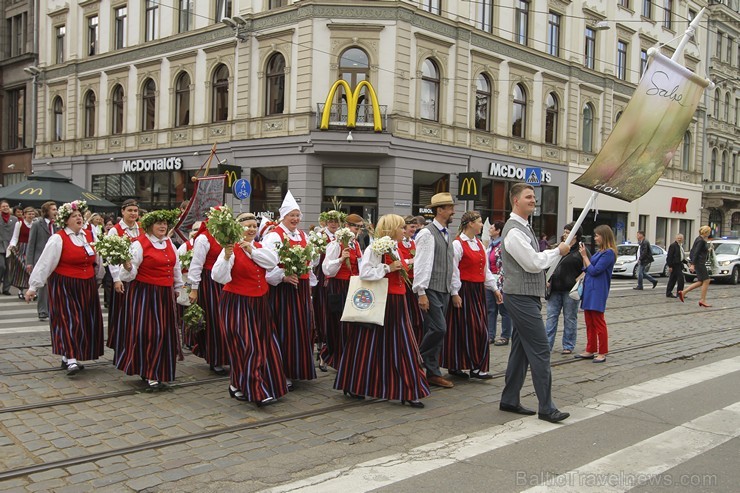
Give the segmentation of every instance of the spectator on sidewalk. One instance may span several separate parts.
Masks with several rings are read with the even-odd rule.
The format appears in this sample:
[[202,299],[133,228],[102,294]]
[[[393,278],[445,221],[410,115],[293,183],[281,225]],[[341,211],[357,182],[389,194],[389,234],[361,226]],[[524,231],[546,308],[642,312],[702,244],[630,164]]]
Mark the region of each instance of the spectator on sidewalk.
[[675,285],[678,291],[683,291],[685,281],[683,271],[683,267],[685,260],[685,254],[683,247],[684,235],[678,234],[673,242],[668,249],[666,261],[667,267],[670,274],[666,289],[666,297],[671,298],[678,298],[672,293]]
[[649,273],[650,266],[654,260],[650,243],[645,236],[645,231],[637,231],[638,249],[637,257],[638,263],[638,285],[632,289],[639,290],[643,290],[643,279],[646,279],[652,283],[653,290],[657,286],[658,282]]

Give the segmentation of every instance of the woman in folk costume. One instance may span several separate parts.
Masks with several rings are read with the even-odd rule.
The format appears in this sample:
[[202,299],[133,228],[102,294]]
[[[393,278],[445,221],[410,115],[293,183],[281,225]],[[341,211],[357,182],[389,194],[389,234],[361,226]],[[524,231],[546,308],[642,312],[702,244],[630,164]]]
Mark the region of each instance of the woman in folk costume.
[[70,377],[85,368],[79,361],[97,359],[104,353],[103,332],[103,322],[96,278],[102,279],[103,274],[102,263],[92,247],[93,238],[91,233],[83,231],[83,214],[87,208],[85,201],[75,201],[61,205],[58,211],[56,223],[60,230],[50,238],[32,272],[29,281],[30,286],[24,298],[29,303],[38,289],[48,282],[48,290],[52,353],[62,356],[62,366]]
[[[286,276],[282,267],[279,265],[267,273],[267,280],[272,287],[270,291],[271,306],[273,307],[288,388],[292,389],[292,379],[308,380],[317,378],[312,356],[313,343],[311,330],[312,326],[311,284],[315,285],[316,281],[312,271],[302,276],[292,275]],[[266,235],[262,242],[263,247],[277,253],[283,243],[283,239],[287,238],[291,246],[299,245],[303,247],[307,246],[307,235],[298,229],[302,216],[300,208],[289,190],[280,208],[280,223],[273,231]]]
[[[109,269],[113,282],[113,292],[109,303],[108,322],[108,335],[107,346],[114,350],[114,364],[117,360],[122,346],[126,342],[128,328],[121,323],[122,314],[125,310],[124,302],[127,285],[120,278],[121,265],[110,265]],[[137,221],[139,217],[139,208],[136,199],[126,199],[121,206],[122,219],[109,230],[108,235],[127,236],[132,242],[143,233]]]
[[278,224],[265,216],[261,216],[258,229],[257,235],[255,239],[257,241],[262,241],[268,233],[270,233]]
[[242,213],[236,219],[244,227],[244,239],[234,246],[224,248],[213,267],[212,274],[214,280],[224,285],[220,306],[220,314],[229,346],[231,372],[229,390],[230,397],[243,401],[255,402],[259,407],[269,404],[287,393],[287,388],[277,334],[271,312],[268,297],[269,286],[266,280],[266,271],[275,268],[278,263],[277,254],[254,241],[258,226],[256,217],[250,213]]
[[[452,300],[447,312],[447,330],[440,356],[440,366],[448,368],[449,373],[462,378],[491,379],[489,372],[489,345],[485,289],[493,291],[497,302],[502,303],[502,296],[496,285],[496,280],[488,266],[488,258],[485,248],[477,236],[481,233],[483,226],[480,214],[469,210],[461,218],[461,231],[453,243],[453,267],[451,287]],[[470,369],[470,375],[461,370]]]
[[[423,408],[424,404],[418,400],[430,394],[426,378],[421,366],[421,359],[406,304],[406,288],[404,279],[399,271],[406,268],[404,260],[393,260],[399,256],[395,244],[393,256],[388,254],[378,255],[370,245],[364,252],[360,268],[360,278],[364,280],[377,280],[388,277],[388,290],[384,322],[384,326],[366,326],[350,323],[348,338],[343,351],[334,387],[352,397],[359,398],[369,397],[392,400],[399,400],[416,408]],[[390,214],[380,218],[375,229],[376,240],[385,236],[398,243],[403,237],[404,220],[401,216]]]
[[[403,239],[398,242],[398,250],[401,257],[409,267],[408,276],[413,282],[413,263],[416,251],[415,242],[413,239],[417,229],[417,221],[415,216],[406,216],[404,219],[405,222]],[[415,337],[418,345],[420,343],[423,335],[423,316],[418,303],[418,298],[413,292],[410,286],[407,285],[406,295],[409,312]]]
[[222,367],[228,365],[229,355],[220,316],[218,312],[223,286],[213,280],[211,274],[213,266],[222,250],[219,244],[206,228],[206,220],[201,225],[194,241],[193,254],[188,275],[191,290],[189,297],[191,303],[197,302],[204,311],[205,330],[194,336],[192,351],[194,355],[204,358],[213,372],[218,375],[227,375],[228,371]]
[[[318,264],[314,270],[317,280],[317,284],[312,290],[312,295],[314,319],[315,337],[317,348],[317,358],[319,362],[319,369],[323,372],[327,371],[327,360],[324,356],[324,349],[327,343],[327,333],[330,314],[327,304],[327,292],[328,280],[322,267],[326,257],[326,253],[322,253],[319,259]],[[346,215],[340,211],[333,210],[320,213],[319,219],[320,223],[326,225],[318,232],[327,240],[327,248],[335,240],[335,233],[343,222]]]
[[9,257],[10,281],[11,285],[19,289],[18,295],[19,299],[24,299],[23,293],[29,286],[28,284],[29,274],[26,269],[26,252],[30,233],[30,229],[36,216],[36,209],[32,207],[26,207],[23,211],[23,219],[16,222],[12,237],[9,243],[8,247],[13,253],[12,257]]
[[[192,226],[189,235],[189,239],[181,244],[177,249],[178,259],[193,249],[195,237],[200,229],[202,222],[197,220]],[[182,342],[184,346],[191,350],[195,344],[195,338],[192,332],[186,329],[183,319],[185,308],[183,305],[178,303],[178,313],[182,328]],[[181,271],[183,279],[187,279],[189,268],[186,268],[181,262]]]
[[[327,298],[332,300],[326,310],[326,342],[321,352],[322,361],[334,368],[338,368],[349,329],[347,323],[341,321],[342,310],[348,292],[350,277],[359,275],[359,263],[362,257],[362,252],[358,242],[354,239],[350,240],[346,246],[336,239],[327,246],[326,256],[322,265],[322,271],[328,280],[327,287]],[[356,237],[362,226],[362,218],[356,214],[351,214],[346,217],[346,226]]]
[[179,209],[154,211],[142,217],[141,226],[144,232],[130,247],[132,259],[123,264],[120,274],[122,280],[130,283],[126,292],[125,309],[122,320],[128,327],[127,338],[121,355],[115,366],[129,375],[140,375],[152,390],[165,389],[166,383],[175,379],[176,360],[182,357],[179,341],[176,305],[176,292],[183,284],[177,250],[168,236],[168,228],[175,223],[179,215]]

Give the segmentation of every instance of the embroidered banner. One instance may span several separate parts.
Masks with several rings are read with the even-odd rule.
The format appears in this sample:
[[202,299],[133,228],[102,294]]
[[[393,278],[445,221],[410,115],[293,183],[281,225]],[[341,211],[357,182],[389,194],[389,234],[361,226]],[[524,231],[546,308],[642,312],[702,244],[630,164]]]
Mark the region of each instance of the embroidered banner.
[[188,236],[193,224],[198,221],[202,221],[206,219],[205,213],[212,207],[224,204],[224,197],[225,175],[218,175],[199,178],[196,181],[192,197],[174,229],[175,233],[184,241],[188,241]]

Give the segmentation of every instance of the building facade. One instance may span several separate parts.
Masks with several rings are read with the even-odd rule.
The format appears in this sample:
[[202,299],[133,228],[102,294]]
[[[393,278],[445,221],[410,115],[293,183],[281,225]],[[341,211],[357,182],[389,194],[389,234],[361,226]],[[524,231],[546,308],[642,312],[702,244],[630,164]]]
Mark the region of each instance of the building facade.
[[[543,179],[534,227],[554,241],[564,225],[578,215],[590,192],[570,184],[594,159],[631,96],[647,62],[647,50],[656,45],[669,56],[689,21],[704,5],[703,0],[683,2],[596,2],[557,0],[459,2],[448,0],[400,1],[156,1],[89,0],[75,5],[61,0],[42,0],[39,21],[39,84],[35,169],[53,169],[73,177],[75,182],[114,202],[134,195],[148,208],[175,206],[191,192],[191,177],[203,164],[213,144],[217,144],[217,161],[237,166],[252,185],[252,195],[242,208],[274,214],[287,188],[299,199],[308,224],[337,197],[346,209],[374,220],[384,213],[421,214],[434,192],[457,189],[459,173],[480,171],[484,177],[479,200],[459,204],[458,210],[474,207],[492,221],[508,217],[508,189],[529,168],[541,168]],[[666,173],[650,193],[634,203],[602,198],[596,221],[613,224],[621,241],[633,239],[637,229],[645,229],[652,240],[666,245],[676,232],[695,235],[701,215],[705,115],[701,106],[690,126],[685,141]],[[706,29],[699,29],[696,42],[689,43],[680,61],[693,71],[705,74]],[[349,85],[330,91],[338,79]],[[675,197],[688,206],[676,210]]]

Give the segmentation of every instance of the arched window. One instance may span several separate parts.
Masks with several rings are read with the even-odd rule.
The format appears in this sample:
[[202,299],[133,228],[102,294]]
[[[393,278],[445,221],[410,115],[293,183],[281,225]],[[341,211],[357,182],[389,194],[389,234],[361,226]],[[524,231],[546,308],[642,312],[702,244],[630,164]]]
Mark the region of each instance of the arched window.
[[618,122],[621,117],[623,112],[622,111],[618,111],[615,117],[615,125],[617,121]]
[[142,94],[142,131],[154,130],[155,126],[156,106],[156,87],[154,81],[150,78],[144,82]]
[[[360,82],[369,79],[369,59],[367,53],[359,47],[351,47],[342,52],[339,57],[338,64],[338,72],[339,78],[346,81],[353,90]],[[339,87],[336,93],[336,107],[339,111],[338,121],[347,121],[348,115],[348,109],[347,104],[348,96],[345,92],[343,87]],[[358,97],[356,112],[357,112],[358,122],[367,121],[367,116],[368,112],[367,107],[369,100],[364,88],[362,92]]]
[[731,114],[729,113],[730,107],[730,94],[728,91],[725,95],[724,104],[724,121],[728,123],[730,122],[729,115]]
[[684,171],[688,171],[690,167],[691,143],[691,134],[688,130],[684,136],[683,142],[682,159],[682,168]]
[[53,101],[54,123],[54,130],[53,141],[60,141],[64,139],[64,105],[61,97],[57,96]]
[[527,95],[526,90],[522,84],[516,84],[513,89],[512,133],[513,137],[525,138],[526,120],[526,105]]
[[439,71],[436,64],[430,59],[425,59],[422,65],[421,99],[420,104],[420,115],[422,119],[438,121],[439,117],[439,94],[440,80]]
[[713,114],[714,118],[719,119],[720,115],[720,100],[721,96],[720,91],[718,88],[715,92],[714,99],[714,110]]
[[266,73],[265,115],[281,114],[284,112],[285,86],[285,61],[284,57],[281,53],[277,53],[271,56],[267,64]]
[[118,83],[114,88],[112,94],[111,130],[111,134],[115,135],[119,135],[123,133],[124,121],[124,94],[123,87]]
[[219,122],[228,120],[229,81],[229,73],[228,68],[221,63],[214,72],[212,80],[213,96],[212,106],[213,110],[212,117],[212,122]]
[[593,152],[593,134],[594,108],[591,103],[586,103],[583,108],[582,113],[582,148],[584,152]]
[[475,121],[475,128],[479,130],[490,131],[491,88],[491,84],[488,78],[485,74],[479,74],[476,81]]
[[722,155],[721,170],[721,182],[727,182],[731,181],[729,174],[729,153],[725,150]]
[[723,234],[722,230],[723,218],[723,214],[721,210],[717,209],[711,209],[709,215],[708,221],[711,229],[711,235],[714,237],[720,236]]
[[[731,217],[731,231],[736,232],[740,231],[740,212],[734,212]],[[732,233],[735,234],[737,233]]]
[[85,97],[84,102],[85,111],[84,120],[84,137],[89,138],[95,136],[96,114],[95,108],[96,104],[96,97],[94,91],[88,91]]
[[559,107],[557,95],[554,93],[548,93],[546,100],[546,116],[545,141],[546,143],[555,145],[557,144],[558,124],[558,113]]
[[191,80],[189,75],[187,72],[183,72],[177,77],[175,85],[175,116],[174,127],[182,127],[190,124],[190,90]]
[[714,148],[713,150],[712,148],[711,159],[711,168],[710,181],[714,182],[716,181],[717,173],[717,166],[718,152],[716,148]]

